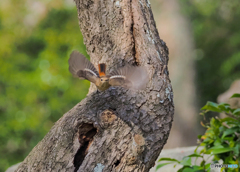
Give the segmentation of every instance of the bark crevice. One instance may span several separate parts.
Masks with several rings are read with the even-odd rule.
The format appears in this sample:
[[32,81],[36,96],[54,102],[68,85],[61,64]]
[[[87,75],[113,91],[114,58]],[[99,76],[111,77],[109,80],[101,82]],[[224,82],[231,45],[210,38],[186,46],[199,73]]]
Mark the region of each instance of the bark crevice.
[[134,23],[133,4],[133,0],[130,0],[130,11],[132,23],[131,24],[130,30],[132,34],[132,40],[133,38],[132,42],[133,46],[132,47],[132,53],[134,60],[134,64],[138,65],[138,60],[136,56],[136,47],[135,34]]
[[97,132],[97,129],[92,125],[94,124],[87,124],[85,123],[81,125],[78,132],[78,138],[80,145],[80,147],[75,155],[73,163],[75,168],[74,171],[75,172],[77,172],[79,168],[84,160],[84,159],[88,152],[88,150],[91,145],[93,141],[93,138]]

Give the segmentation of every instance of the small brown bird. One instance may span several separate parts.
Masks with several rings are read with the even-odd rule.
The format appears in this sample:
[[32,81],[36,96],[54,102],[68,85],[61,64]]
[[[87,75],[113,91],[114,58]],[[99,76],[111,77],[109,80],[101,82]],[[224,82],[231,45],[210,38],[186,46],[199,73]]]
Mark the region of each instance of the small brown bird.
[[103,91],[107,89],[111,86],[120,86],[122,87],[136,89],[136,90],[143,89],[145,88],[147,83],[148,83],[148,76],[147,72],[145,68],[140,66],[136,67],[135,66],[127,65],[118,69],[115,70],[108,75],[106,75],[106,64],[102,63],[98,65],[99,69],[99,74],[98,72],[92,63],[83,55],[76,51],[73,51],[70,56],[69,61],[69,70],[75,77],[79,77],[79,79],[86,79],[93,83],[97,86],[98,90]]

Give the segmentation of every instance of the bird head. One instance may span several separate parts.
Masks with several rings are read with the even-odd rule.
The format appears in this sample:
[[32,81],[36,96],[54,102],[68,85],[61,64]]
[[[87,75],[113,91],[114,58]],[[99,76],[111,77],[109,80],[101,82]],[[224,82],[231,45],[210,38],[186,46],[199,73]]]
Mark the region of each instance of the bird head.
[[107,82],[108,84],[109,80],[109,77],[105,76],[104,76],[100,78],[100,81],[103,83]]

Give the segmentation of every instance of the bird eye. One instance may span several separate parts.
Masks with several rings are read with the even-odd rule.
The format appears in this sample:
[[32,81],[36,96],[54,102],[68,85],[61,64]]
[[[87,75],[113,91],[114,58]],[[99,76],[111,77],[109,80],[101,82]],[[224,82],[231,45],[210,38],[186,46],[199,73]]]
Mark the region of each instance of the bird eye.
[[100,80],[103,81],[103,79]]

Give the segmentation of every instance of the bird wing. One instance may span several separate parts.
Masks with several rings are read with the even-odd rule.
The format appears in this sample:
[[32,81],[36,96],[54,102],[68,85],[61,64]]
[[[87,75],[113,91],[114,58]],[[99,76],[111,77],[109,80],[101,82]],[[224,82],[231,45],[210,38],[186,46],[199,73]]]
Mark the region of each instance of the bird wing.
[[138,90],[145,89],[149,79],[148,76],[146,68],[141,66],[137,66],[137,67],[129,65],[127,65],[125,66],[120,68],[110,73],[109,84],[113,86],[119,86],[127,88],[137,89]]
[[69,70],[72,74],[75,77],[79,77],[79,79],[86,79],[90,81],[91,82],[96,83],[96,81],[99,77],[99,73],[98,72],[94,66],[85,56],[81,54],[77,51],[73,51],[70,56],[69,61],[68,59],[69,66]]

